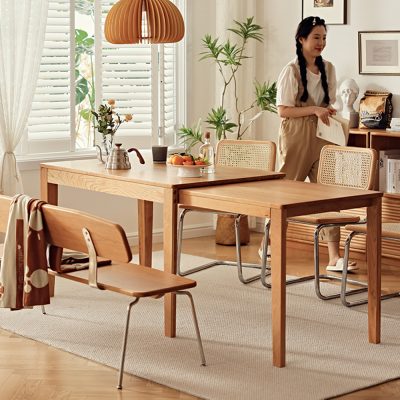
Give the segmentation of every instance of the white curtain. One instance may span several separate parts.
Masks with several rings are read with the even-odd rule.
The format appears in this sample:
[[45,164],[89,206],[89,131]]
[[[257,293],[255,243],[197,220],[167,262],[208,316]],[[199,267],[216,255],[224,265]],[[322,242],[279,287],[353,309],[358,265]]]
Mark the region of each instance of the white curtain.
[[[243,22],[249,17],[254,17],[254,22],[262,26],[264,22],[257,19],[257,11],[256,0],[218,0],[216,3],[216,37],[223,41],[229,38],[232,40],[236,36],[231,32],[227,31],[228,28],[234,27],[234,21]],[[246,45],[246,54],[252,58],[245,59],[239,69],[237,75],[238,81],[239,111],[249,106],[254,99],[254,87],[253,83],[256,76],[256,44],[254,40],[250,40]],[[230,89],[225,97],[225,106],[228,116],[236,123],[237,120],[235,111],[235,98],[232,84]],[[216,85],[216,105],[221,105],[221,96],[223,85],[219,72],[217,70]],[[245,133],[244,139],[251,139],[254,135],[251,129]],[[228,138],[235,139],[236,135]],[[250,116],[245,118],[248,122]]]
[[0,132],[1,155],[0,160],[0,193],[11,195],[22,192],[23,190],[14,152],[26,128],[28,118],[31,108],[39,71],[43,47],[48,8],[48,0],[0,0]]

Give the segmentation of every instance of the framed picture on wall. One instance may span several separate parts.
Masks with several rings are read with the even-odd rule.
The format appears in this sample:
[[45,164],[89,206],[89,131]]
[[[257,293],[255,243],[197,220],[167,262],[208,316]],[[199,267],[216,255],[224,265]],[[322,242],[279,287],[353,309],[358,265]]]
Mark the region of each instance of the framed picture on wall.
[[309,16],[317,16],[325,20],[325,24],[346,24],[346,12],[347,8],[346,3],[347,0],[302,0],[302,17],[303,19]]
[[400,75],[400,31],[360,31],[358,34],[359,74],[386,75]]

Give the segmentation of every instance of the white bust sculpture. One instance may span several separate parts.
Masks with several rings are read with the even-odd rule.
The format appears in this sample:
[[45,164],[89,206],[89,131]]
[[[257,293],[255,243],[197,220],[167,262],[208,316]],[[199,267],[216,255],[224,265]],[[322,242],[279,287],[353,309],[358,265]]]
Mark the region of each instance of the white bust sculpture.
[[339,92],[343,103],[342,116],[350,120],[349,128],[358,127],[358,114],[353,107],[354,103],[357,98],[359,94],[359,88],[357,84],[354,79],[345,79],[342,83],[339,88]]

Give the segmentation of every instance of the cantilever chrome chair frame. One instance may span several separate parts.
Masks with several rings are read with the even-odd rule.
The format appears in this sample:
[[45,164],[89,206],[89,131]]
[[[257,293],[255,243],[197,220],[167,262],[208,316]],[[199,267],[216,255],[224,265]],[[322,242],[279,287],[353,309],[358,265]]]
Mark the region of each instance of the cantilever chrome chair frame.
[[[377,165],[377,156],[375,150],[361,148],[342,146],[326,145],[321,151],[320,162],[318,172],[317,182],[325,184],[358,188],[367,190],[373,188],[374,181]],[[330,213],[323,213],[318,216],[322,220],[327,220],[323,223],[316,223],[307,220],[313,215],[304,217],[290,218],[288,222],[315,226],[314,235],[314,275],[311,275],[293,279],[287,281],[286,284],[293,284],[315,279],[315,289],[317,297],[323,300],[328,300],[341,297],[342,292],[331,295],[325,295],[321,293],[321,287],[320,283],[321,279],[342,281],[342,277],[329,274],[320,274],[319,243],[319,236],[320,232],[323,228],[336,227],[343,227],[349,224],[365,224],[367,219],[360,219],[360,217],[337,213],[330,219]],[[346,282],[363,287],[345,292],[346,296],[356,294],[367,291],[366,283],[355,280],[348,280]],[[359,176],[357,181],[355,181],[354,164],[350,162],[352,157],[358,157],[359,165]],[[261,280],[265,287],[271,288],[271,283],[267,282],[266,277],[268,274],[262,269]],[[264,244],[263,255],[263,259],[266,258],[266,244]],[[342,157],[344,162],[339,162]]]
[[[263,259],[261,265],[256,264],[242,263],[240,239],[240,219],[244,216],[240,214],[223,213],[210,210],[202,210],[189,208],[182,205],[183,209],[180,214],[178,225],[177,268],[178,275],[185,276],[218,265],[236,266],[238,271],[238,277],[241,282],[245,284],[252,282],[261,278],[261,271],[255,275],[245,278],[243,272],[243,268],[251,268],[260,270],[264,270],[264,275],[267,275],[267,259]],[[205,212],[217,214],[226,214],[233,215],[235,220],[236,256],[236,261],[228,261],[218,260],[202,265],[185,270],[181,269],[181,258],[183,231],[183,223],[185,215],[190,211]],[[223,140],[218,143],[216,155],[216,165],[249,168],[249,164],[252,168],[263,169],[267,171],[273,171],[275,167],[276,151],[276,147],[275,143],[271,141],[238,140]]]
[[[364,299],[351,302],[347,301],[348,292],[346,291],[347,283],[352,283],[352,281],[347,279],[348,271],[348,262],[351,242],[354,237],[358,235],[365,235],[364,229],[355,231],[351,229],[362,228],[352,224],[346,226],[346,229],[352,230],[348,236],[345,243],[344,264],[344,268],[342,276],[343,277],[342,281],[341,290],[340,296],[342,304],[347,307],[351,307],[360,305],[368,303],[368,299]],[[390,230],[383,230],[381,239],[396,241],[400,241],[400,237],[396,237],[390,236]],[[382,295],[381,296],[381,300],[384,300],[396,297],[400,297],[400,292],[394,292]],[[383,228],[391,223],[382,223]],[[400,223],[394,223],[394,225],[400,226]],[[366,282],[364,285],[367,286]]]

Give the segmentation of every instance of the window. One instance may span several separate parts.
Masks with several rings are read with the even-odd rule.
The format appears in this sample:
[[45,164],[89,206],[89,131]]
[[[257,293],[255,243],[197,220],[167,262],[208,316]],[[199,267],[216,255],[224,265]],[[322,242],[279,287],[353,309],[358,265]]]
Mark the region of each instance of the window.
[[122,124],[117,133],[119,140],[127,147],[133,146],[142,148],[149,147],[160,138],[170,144],[174,142],[177,126],[183,124],[183,115],[179,111],[178,99],[184,99],[182,80],[178,84],[177,76],[182,76],[183,43],[160,45],[113,45],[105,41],[102,34],[105,18],[115,0],[49,0],[49,9],[44,48],[38,83],[28,124],[27,133],[22,142],[19,152],[23,154],[64,152],[75,152],[92,148],[94,143],[99,143],[101,138],[94,133],[90,110],[111,98],[116,100],[116,111],[121,115],[132,113],[134,121]]

